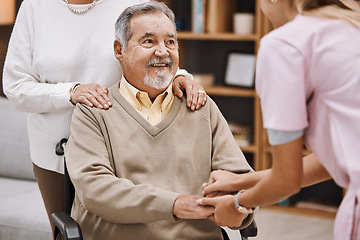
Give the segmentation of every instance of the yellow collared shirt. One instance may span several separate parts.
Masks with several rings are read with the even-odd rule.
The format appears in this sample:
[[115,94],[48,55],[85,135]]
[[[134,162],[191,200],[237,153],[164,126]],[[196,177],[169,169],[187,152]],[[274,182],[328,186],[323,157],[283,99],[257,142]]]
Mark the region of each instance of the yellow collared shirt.
[[155,98],[154,102],[151,101],[147,93],[141,91],[132,86],[123,76],[120,83],[120,87],[119,91],[130,104],[132,106],[151,124],[154,125],[158,124],[169,112],[174,101],[174,95],[172,89],[172,82],[169,86],[164,92],[160,94]]

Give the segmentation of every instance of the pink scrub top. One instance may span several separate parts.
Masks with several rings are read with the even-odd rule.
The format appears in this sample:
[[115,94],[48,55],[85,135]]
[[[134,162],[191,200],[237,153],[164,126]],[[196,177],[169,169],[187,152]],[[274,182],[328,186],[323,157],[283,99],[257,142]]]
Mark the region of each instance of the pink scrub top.
[[256,75],[256,88],[261,100],[264,128],[283,131],[292,131],[305,129],[305,142],[321,161],[338,185],[347,189],[347,193],[339,208],[335,222],[334,238],[339,240],[350,239],[360,239],[360,92],[360,30],[346,21],[297,15],[294,20],[269,33],[261,41],[258,57]]

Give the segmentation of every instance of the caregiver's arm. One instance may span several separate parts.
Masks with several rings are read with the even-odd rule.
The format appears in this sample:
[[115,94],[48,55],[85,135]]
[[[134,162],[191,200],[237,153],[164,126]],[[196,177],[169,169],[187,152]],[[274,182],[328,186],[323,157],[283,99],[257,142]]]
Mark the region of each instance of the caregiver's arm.
[[[313,153],[303,158],[302,157],[302,142],[301,137],[291,142],[275,146],[272,146],[273,160],[273,168],[253,173],[243,174],[236,174],[223,171],[214,171],[211,175],[209,182],[204,185],[204,195],[217,191],[234,192],[243,189],[248,189],[258,184],[261,186],[266,185],[265,181],[274,181],[273,185],[268,187],[273,191],[274,187],[281,188],[274,191],[276,192],[285,194],[288,191],[288,194],[295,193],[301,187],[312,185],[331,178],[326,170]],[[275,198],[274,202],[261,201],[261,205],[274,203],[278,201]],[[252,189],[246,192],[246,195],[250,194],[254,189]],[[284,162],[283,166],[279,166],[278,162]],[[302,169],[302,176],[300,175],[298,170]],[[254,187],[258,190],[259,186]],[[295,171],[295,175],[291,173]]]
[[[272,171],[268,168],[267,170],[259,171],[255,173],[252,173],[240,175],[223,171],[213,171],[210,177],[209,182],[203,185],[204,191],[205,196],[213,192],[221,191],[226,192],[235,192],[241,189],[247,189],[253,186],[268,174]],[[300,187],[305,187],[331,178],[326,170],[314,154],[310,154],[307,156],[303,157],[303,181]],[[302,131],[284,132],[272,130],[268,130],[269,139],[272,144],[275,151],[283,148],[285,143],[290,142],[302,136]]]
[[[273,164],[272,169],[259,180],[255,185],[244,192],[237,198],[240,205],[249,209],[257,206],[261,206],[276,203],[299,191],[302,183],[303,170],[302,161],[302,138],[299,138],[293,141],[273,147]],[[202,198],[197,202],[201,205],[211,205],[215,207],[214,217],[212,220],[217,224],[221,226],[235,226],[238,222],[234,200],[236,198],[232,195],[226,195],[224,196],[209,198]]]
[[264,205],[273,204],[283,200],[299,191],[301,187],[303,179],[303,170],[302,153],[303,145],[302,136],[296,140],[279,145],[272,146],[272,169],[252,188],[243,193],[239,198],[240,205],[247,207],[254,207]]
[[[276,203],[299,191],[301,187],[311,185],[330,178],[330,176],[313,153],[303,158],[302,153],[303,144],[302,137],[293,141],[272,147],[273,161],[273,168],[258,172],[238,175],[229,173],[224,171],[217,171],[212,174],[209,183],[205,184],[204,189],[205,196],[213,191],[222,191],[231,192],[238,191],[242,189],[249,189],[242,193],[238,199],[241,206],[250,208],[257,206],[266,205]],[[230,195],[212,198],[203,198],[197,202],[202,205],[211,205],[215,207],[215,212],[213,221],[217,224],[223,226],[234,226],[238,220],[235,213],[234,196]]]
[[273,163],[272,168],[267,175],[262,178],[253,188],[243,194],[243,198],[239,197],[239,202],[245,206],[253,207],[259,205],[274,204],[298,192],[300,188],[314,184],[331,178],[326,170],[313,153],[303,158],[302,156],[303,144],[302,137],[301,137],[293,141],[280,145],[272,146],[272,155]]
[[[261,173],[262,176],[257,177],[248,181],[245,180],[246,184],[253,185],[240,195],[238,199],[241,206],[249,208],[277,203],[300,190],[303,179],[302,150],[303,143],[302,138],[299,138],[290,142],[272,147],[273,161],[272,169]],[[220,222],[224,225],[230,226],[234,225],[231,221],[231,213],[235,208],[233,195],[232,197],[226,197],[204,198],[199,201],[199,204],[206,205],[211,205],[215,206],[215,221]],[[244,186],[237,185],[237,191],[242,190]],[[211,183],[209,187],[205,187],[205,195],[207,192],[207,188],[211,187]],[[231,183],[227,182],[228,186]]]
[[312,153],[303,158],[303,170],[304,174],[303,178],[302,187],[310,186],[311,185],[327,180],[331,179],[330,175],[315,155],[316,154]]

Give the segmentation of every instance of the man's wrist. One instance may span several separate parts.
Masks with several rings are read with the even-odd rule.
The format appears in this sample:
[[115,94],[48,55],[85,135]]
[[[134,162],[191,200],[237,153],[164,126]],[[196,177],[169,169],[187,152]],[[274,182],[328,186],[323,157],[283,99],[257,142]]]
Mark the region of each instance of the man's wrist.
[[180,219],[180,218],[176,216],[175,211],[175,204],[177,200],[178,200],[181,195],[180,195],[174,200],[173,205],[172,214],[175,221],[179,221]]

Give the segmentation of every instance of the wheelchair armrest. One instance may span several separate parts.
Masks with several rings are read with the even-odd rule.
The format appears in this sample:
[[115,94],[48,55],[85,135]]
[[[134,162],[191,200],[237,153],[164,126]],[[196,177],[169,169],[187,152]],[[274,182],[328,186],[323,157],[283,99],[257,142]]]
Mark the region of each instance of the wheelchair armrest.
[[251,237],[255,237],[257,236],[257,232],[258,232],[257,226],[255,222],[255,220],[253,220],[250,225],[245,228],[240,230],[241,236],[245,238]]
[[57,229],[60,231],[63,240],[81,240],[83,239],[81,229],[78,223],[65,212],[56,212],[51,215],[52,220],[55,225],[55,233]]

